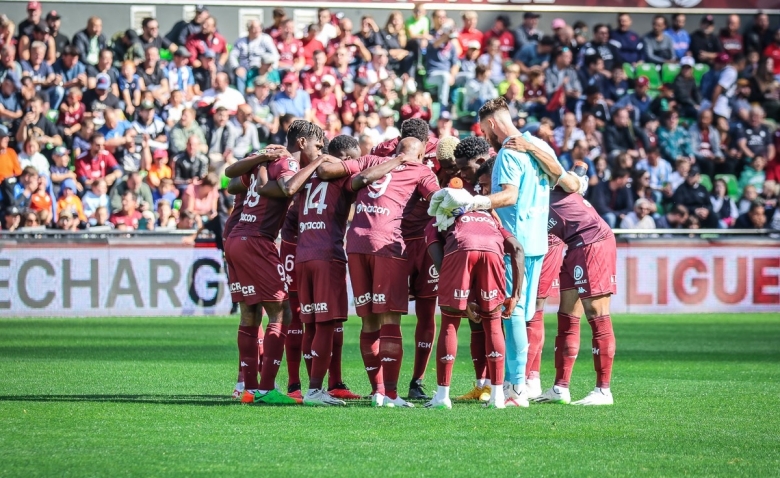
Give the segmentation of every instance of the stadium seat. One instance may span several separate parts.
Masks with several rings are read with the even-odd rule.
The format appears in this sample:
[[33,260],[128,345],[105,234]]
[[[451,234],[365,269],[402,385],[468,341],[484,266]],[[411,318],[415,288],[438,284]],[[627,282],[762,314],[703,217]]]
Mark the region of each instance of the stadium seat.
[[649,85],[650,89],[656,90],[660,88],[662,84],[657,65],[647,63],[643,63],[636,66],[636,78],[643,76],[647,77],[649,81]]
[[712,181],[710,177],[706,175],[702,174],[701,176],[700,183],[708,192],[711,192],[713,187]]
[[172,61],[173,57],[173,56],[170,50],[166,49],[160,49],[159,51],[159,55],[161,60],[170,61]]
[[55,124],[57,123],[59,116],[59,110],[52,109],[47,112],[45,116],[46,116],[47,120]]
[[431,119],[429,123],[431,126],[435,126],[441,114],[442,106],[440,102],[436,101],[432,103],[431,114]]
[[476,115],[476,113],[467,110],[465,106],[465,88],[458,88],[455,93],[455,118],[461,121],[468,123],[473,123],[473,119]]
[[630,80],[635,78],[635,71],[633,66],[629,63],[624,63],[623,66],[623,70],[627,77]]
[[663,83],[673,83],[680,71],[682,67],[678,64],[667,64],[662,65],[661,78]]
[[699,86],[704,75],[710,70],[710,66],[706,64],[700,64],[696,63],[693,68],[693,74],[696,85]]
[[735,201],[739,199],[742,193],[736,176],[731,174],[719,174],[715,176],[715,179],[721,179],[726,182],[728,196],[735,200]]

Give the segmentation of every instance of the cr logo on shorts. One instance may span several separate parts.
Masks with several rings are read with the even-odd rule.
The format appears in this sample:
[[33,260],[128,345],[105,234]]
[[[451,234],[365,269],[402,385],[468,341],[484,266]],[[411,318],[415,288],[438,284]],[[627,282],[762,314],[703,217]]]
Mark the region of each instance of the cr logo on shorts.
[[577,265],[574,269],[573,273],[574,277],[574,279],[578,281],[579,280],[583,278],[584,272],[581,266]]
[[245,296],[251,295],[255,295],[255,289],[253,285],[245,286],[241,286],[240,282],[234,282],[230,284],[230,291],[233,293],[240,293]]

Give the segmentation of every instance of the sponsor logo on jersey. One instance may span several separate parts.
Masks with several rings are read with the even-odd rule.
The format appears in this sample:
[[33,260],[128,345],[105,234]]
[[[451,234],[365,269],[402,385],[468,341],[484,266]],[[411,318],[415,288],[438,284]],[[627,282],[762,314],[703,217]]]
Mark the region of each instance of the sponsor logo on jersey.
[[320,220],[315,222],[303,222],[299,224],[299,229],[300,233],[310,230],[322,230],[326,229],[326,224]]
[[241,361],[240,366],[242,367],[246,367],[249,365],[245,362]]
[[431,349],[432,347],[432,343],[420,342],[418,342],[417,345],[418,348],[427,349]]
[[454,298],[457,299],[468,299],[470,291],[471,290],[467,290],[455,289],[454,292]]
[[610,284],[617,284],[616,275],[610,275]]
[[378,304],[384,304],[386,303],[386,299],[384,294],[373,294],[372,299],[373,303]]
[[240,222],[256,222],[257,220],[257,216],[255,215],[250,214],[242,213],[240,217]]
[[489,216],[476,216],[464,215],[460,217],[460,222],[463,223],[479,222],[483,223],[496,224],[493,218]]
[[273,364],[276,365],[281,365],[281,361],[279,360],[273,360]]
[[448,354],[443,357],[440,358],[440,360],[445,361],[454,361],[455,359],[454,355]]
[[554,227],[557,225],[557,221],[553,218],[549,218],[548,221],[547,230],[548,232]]
[[301,312],[307,314],[324,312],[328,312],[327,303],[312,303],[310,304],[301,304]]
[[494,289],[494,290],[487,291],[483,290],[480,290],[482,299],[485,300],[492,300],[498,298],[498,290]]
[[573,276],[575,280],[575,284],[586,283],[588,282],[586,281],[582,281],[582,279],[584,275],[584,271],[582,267],[578,265],[576,265],[573,271]]
[[319,355],[315,352],[317,351],[312,350],[311,353],[312,357],[319,357]]
[[334,332],[339,333],[343,332],[343,327],[336,327],[334,330]]
[[558,278],[557,278],[552,281],[552,287],[554,288],[558,288],[560,287],[560,283]]
[[355,306],[360,306],[368,304],[371,302],[372,297],[371,293],[366,293],[360,296],[356,296],[354,299]]
[[239,282],[230,283],[230,291],[233,293],[240,293],[245,296],[255,295],[255,289],[253,285],[246,286],[242,286]]
[[374,214],[381,215],[390,215],[389,209],[380,206],[370,205],[366,205],[362,203],[356,204],[356,213]]
[[312,355],[310,354],[303,353],[303,358],[308,360],[312,359]]
[[592,207],[591,203],[587,200],[583,199],[583,202],[586,207],[592,208]]
[[496,351],[494,351],[489,354],[485,356],[488,358],[500,358],[504,356]]

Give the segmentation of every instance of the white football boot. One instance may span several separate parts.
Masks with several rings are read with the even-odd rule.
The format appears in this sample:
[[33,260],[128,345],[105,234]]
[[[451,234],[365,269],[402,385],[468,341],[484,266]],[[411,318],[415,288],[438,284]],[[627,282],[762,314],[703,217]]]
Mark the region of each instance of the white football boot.
[[438,409],[443,410],[448,409],[452,409],[452,403],[450,397],[440,398],[435,394],[432,399],[424,405],[424,408],[431,409]]
[[540,378],[536,378],[532,379],[526,379],[526,389],[529,400],[532,400],[542,395],[541,381]]
[[505,394],[505,403],[506,407],[521,407],[525,408],[529,407],[529,403],[526,388],[524,383],[516,385],[510,385],[508,389],[508,393]]
[[613,396],[610,389],[597,387],[592,391],[583,399],[573,402],[572,405],[591,406],[614,405]]
[[384,399],[384,406],[386,407],[414,408],[414,404],[406,401],[398,395],[395,399],[385,396]]
[[374,407],[384,407],[385,405],[385,401],[389,399],[382,394],[380,393],[376,393],[371,396],[371,406]]
[[557,386],[553,386],[535,399],[534,402],[539,403],[567,404],[571,403],[571,398],[569,389],[567,388]]
[[303,396],[303,404],[310,406],[345,406],[346,404],[344,401],[334,398],[324,389],[311,389]]

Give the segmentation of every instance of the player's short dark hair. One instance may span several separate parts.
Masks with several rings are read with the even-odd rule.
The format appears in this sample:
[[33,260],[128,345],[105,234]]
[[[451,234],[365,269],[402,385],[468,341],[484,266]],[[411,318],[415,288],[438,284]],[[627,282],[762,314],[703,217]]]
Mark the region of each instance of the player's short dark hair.
[[324,137],[324,133],[320,127],[311,122],[303,120],[294,120],[287,131],[287,141],[288,145],[292,145],[296,142],[298,138],[314,139],[318,139],[322,140]]
[[492,175],[492,172],[495,161],[495,156],[482,163],[477,171],[476,176],[478,178],[484,175]]
[[418,139],[424,144],[428,143],[429,131],[429,127],[427,122],[418,118],[411,118],[402,122],[400,130],[401,134],[401,139],[412,137]]
[[137,201],[138,198],[135,192],[131,190],[126,190],[122,196],[123,198],[129,196],[133,201]]
[[497,97],[499,98],[492,99],[488,101],[480,108],[479,113],[479,120],[481,121],[501,111],[508,111],[508,106],[505,99],[502,97]]
[[630,173],[628,169],[622,168],[614,168],[612,172],[611,177],[612,179],[616,179],[628,177],[630,176]]
[[323,146],[322,150],[323,154],[327,154],[329,150],[330,142],[330,140],[326,137],[328,136],[324,136],[323,139]]
[[490,146],[484,138],[475,136],[469,136],[460,142],[455,149],[454,154],[453,152],[455,158],[462,158],[472,160],[488,154],[490,149]]
[[156,20],[155,18],[151,17],[145,17],[142,21],[142,28],[146,28],[151,22]]
[[340,135],[335,137],[330,141],[328,149],[328,154],[336,156],[340,153],[353,149],[360,150],[359,141],[350,135]]

